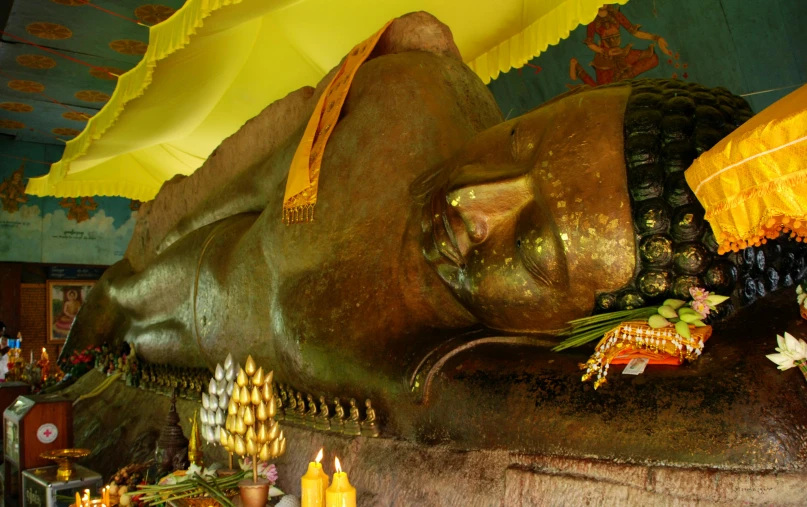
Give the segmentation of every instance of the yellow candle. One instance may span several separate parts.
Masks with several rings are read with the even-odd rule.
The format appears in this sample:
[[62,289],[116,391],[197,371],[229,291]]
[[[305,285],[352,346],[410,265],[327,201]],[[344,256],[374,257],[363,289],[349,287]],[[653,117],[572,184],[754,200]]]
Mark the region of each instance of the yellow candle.
[[324,472],[321,462],[323,455],[323,450],[321,449],[316,458],[315,462],[310,462],[307,472],[301,479],[301,507],[324,507],[325,503],[325,492],[328,487],[328,477]]
[[103,489],[103,502],[102,502],[106,507],[110,507],[109,496],[109,490],[108,486]]
[[337,457],[335,460],[335,467],[337,471],[334,475],[331,484],[326,491],[326,507],[356,507],[356,489],[350,485],[347,474],[341,471],[341,466]]

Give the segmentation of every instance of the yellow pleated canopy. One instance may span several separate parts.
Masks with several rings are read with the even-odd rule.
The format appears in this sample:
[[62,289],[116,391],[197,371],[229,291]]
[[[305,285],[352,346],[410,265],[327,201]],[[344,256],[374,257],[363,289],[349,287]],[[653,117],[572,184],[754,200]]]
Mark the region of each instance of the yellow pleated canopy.
[[84,131],[66,145],[62,160],[52,165],[49,174],[29,181],[27,192],[33,195],[67,197],[90,195],[117,195],[139,200],[153,199],[163,182],[178,174],[191,175],[224,139],[270,104],[302,86],[315,85],[357,43],[367,38],[391,19],[413,11],[427,11],[449,26],[465,61],[486,83],[512,68],[518,68],[552,44],[556,44],[580,24],[594,19],[603,0],[190,0],[170,19],[150,29],[149,47],[140,64],[119,78],[116,90],[104,108],[89,121]]
[[721,253],[758,245],[785,232],[800,243],[807,235],[807,86],[803,86],[770,106],[752,118],[697,159],[685,174],[686,180],[705,209],[708,220],[719,243]]

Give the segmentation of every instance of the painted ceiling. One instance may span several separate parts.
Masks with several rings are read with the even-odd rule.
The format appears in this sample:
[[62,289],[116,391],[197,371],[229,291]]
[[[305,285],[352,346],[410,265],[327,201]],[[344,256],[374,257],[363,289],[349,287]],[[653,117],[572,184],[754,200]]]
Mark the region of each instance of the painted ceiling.
[[0,38],[0,133],[25,141],[62,145],[80,133],[89,118],[102,108],[115,89],[116,77],[135,66],[145,52],[148,43],[149,27],[167,19],[183,4],[185,0],[159,0],[158,4],[145,0],[14,0]]

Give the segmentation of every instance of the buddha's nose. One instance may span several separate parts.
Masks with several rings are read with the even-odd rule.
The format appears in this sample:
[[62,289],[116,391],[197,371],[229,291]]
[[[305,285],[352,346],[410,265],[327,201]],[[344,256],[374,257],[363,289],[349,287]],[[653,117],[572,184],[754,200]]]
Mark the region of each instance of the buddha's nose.
[[457,245],[464,256],[472,246],[484,242],[499,230],[514,228],[519,213],[534,197],[531,179],[525,171],[488,170],[484,171],[470,169],[453,182],[446,196],[447,203],[446,214],[449,223],[456,237]]

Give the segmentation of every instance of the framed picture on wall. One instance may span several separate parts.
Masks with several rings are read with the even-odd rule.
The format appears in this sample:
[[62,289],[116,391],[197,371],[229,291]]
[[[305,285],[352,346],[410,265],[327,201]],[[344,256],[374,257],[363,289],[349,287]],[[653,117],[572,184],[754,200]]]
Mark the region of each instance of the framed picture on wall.
[[90,280],[47,280],[48,343],[64,344],[79,309],[84,303],[95,282]]

